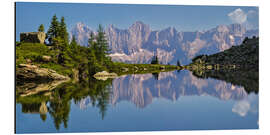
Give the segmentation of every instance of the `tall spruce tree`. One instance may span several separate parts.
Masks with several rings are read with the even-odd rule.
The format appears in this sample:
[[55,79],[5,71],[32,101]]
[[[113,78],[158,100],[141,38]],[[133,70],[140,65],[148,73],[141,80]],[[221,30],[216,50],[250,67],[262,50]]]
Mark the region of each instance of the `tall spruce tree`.
[[88,41],[88,50],[87,54],[88,62],[89,71],[88,71],[90,75],[94,74],[99,66],[97,59],[98,54],[99,56],[98,52],[98,48],[97,43],[95,38],[96,38],[93,32],[91,32],[90,37]]
[[68,37],[69,37],[66,26],[65,20],[63,16],[62,15],[59,27],[59,35],[62,39],[68,43],[69,41]]
[[53,39],[59,36],[59,22],[57,18],[56,14],[55,14],[52,19],[51,22],[51,23],[46,35],[49,42],[49,44],[52,44],[53,43]]
[[103,29],[102,25],[99,25],[97,32],[98,32],[96,39],[97,47],[97,58],[103,65],[107,60],[108,62],[108,57],[107,57],[109,50],[108,43],[106,38],[104,29]]
[[73,34],[72,39],[69,46],[69,56],[74,60],[72,61],[79,62],[79,58],[80,59],[78,54],[79,52],[79,45],[77,44],[75,34],[74,36]]

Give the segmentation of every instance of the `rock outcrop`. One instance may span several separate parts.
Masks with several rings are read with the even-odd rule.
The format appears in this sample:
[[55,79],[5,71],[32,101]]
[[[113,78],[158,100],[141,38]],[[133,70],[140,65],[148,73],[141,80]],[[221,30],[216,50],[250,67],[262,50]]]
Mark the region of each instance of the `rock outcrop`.
[[39,67],[35,65],[25,64],[19,64],[18,68],[16,70],[16,76],[17,82],[32,81],[44,81],[61,80],[69,80],[70,78],[66,76],[56,73],[56,71],[50,69],[44,68],[39,68]]
[[107,80],[109,78],[116,78],[117,76],[117,74],[115,73],[110,73],[106,71],[104,71],[96,73],[93,77],[94,77],[99,80]]
[[26,42],[35,43],[39,43],[44,44],[45,38],[46,38],[46,34],[43,32],[27,32],[25,33],[20,33],[20,42]]

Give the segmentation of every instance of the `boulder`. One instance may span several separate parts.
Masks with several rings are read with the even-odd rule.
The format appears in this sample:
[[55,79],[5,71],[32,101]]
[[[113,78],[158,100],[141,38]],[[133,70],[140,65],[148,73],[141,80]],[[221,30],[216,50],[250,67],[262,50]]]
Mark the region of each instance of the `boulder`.
[[30,59],[26,59],[26,63],[31,63],[32,61]]
[[99,72],[94,75],[95,78],[99,80],[107,80],[109,78],[116,78],[118,75],[115,73],[110,73],[106,71],[101,71],[103,72]]
[[52,58],[50,57],[52,56],[42,56],[42,61],[45,62],[50,62]]
[[36,43],[39,43],[44,44],[45,38],[46,38],[46,34],[43,32],[28,32],[24,33],[20,33],[20,42]]
[[42,81],[59,80],[69,80],[70,78],[66,76],[56,73],[56,71],[50,69],[44,68],[40,68],[35,65],[25,64],[19,64],[18,68],[16,68],[16,77],[18,80],[19,81]]

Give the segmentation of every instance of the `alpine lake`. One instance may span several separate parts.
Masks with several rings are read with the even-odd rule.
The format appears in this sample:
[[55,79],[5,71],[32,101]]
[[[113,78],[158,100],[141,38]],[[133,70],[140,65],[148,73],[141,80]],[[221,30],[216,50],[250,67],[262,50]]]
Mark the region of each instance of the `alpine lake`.
[[135,131],[163,131],[196,130],[247,129],[259,129],[258,112],[259,97],[258,94],[259,89],[258,78],[258,72],[240,71],[208,71],[198,72],[186,70],[176,70],[168,72],[122,75],[115,78],[109,78],[101,80],[90,78],[88,80],[76,82],[70,81],[66,82],[32,83],[16,86],[16,89],[41,90],[43,91],[24,95],[16,93],[16,133],[43,133],[72,132],[112,132]]

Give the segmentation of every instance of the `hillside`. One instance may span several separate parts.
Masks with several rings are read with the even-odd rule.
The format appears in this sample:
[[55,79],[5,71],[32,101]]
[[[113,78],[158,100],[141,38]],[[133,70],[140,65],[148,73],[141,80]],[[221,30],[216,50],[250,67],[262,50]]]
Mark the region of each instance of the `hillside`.
[[225,50],[226,51],[221,52],[211,55],[200,55],[192,59],[193,63],[200,63],[208,65],[213,65],[217,64],[222,65],[236,65],[236,67],[238,67],[248,69],[254,69],[258,70],[259,58],[259,39],[258,37],[254,37],[250,39],[248,38],[246,38],[241,45],[237,46],[233,46],[229,49]]

